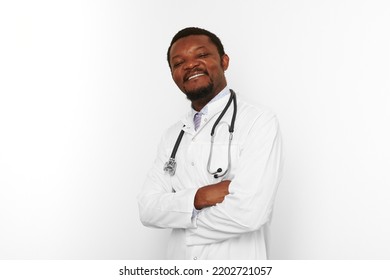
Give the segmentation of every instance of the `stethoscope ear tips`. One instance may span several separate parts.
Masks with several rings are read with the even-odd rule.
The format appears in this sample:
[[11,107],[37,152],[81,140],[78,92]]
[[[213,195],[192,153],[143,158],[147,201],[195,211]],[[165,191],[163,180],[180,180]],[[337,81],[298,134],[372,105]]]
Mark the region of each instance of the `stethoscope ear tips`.
[[[221,173],[222,172],[222,168],[218,168],[216,172],[214,173]],[[220,177],[218,174],[214,174],[214,178],[216,179]]]

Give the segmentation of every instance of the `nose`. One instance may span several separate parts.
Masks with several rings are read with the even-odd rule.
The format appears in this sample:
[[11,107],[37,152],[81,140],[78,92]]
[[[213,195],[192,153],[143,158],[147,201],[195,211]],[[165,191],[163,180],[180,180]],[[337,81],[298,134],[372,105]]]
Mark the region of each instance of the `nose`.
[[194,68],[198,66],[199,66],[199,61],[195,59],[188,59],[185,63],[184,68],[185,70],[189,70]]

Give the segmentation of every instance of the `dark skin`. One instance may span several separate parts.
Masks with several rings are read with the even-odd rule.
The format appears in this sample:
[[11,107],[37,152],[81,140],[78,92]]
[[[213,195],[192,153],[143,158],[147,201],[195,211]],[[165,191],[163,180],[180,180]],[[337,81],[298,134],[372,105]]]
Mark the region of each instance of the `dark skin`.
[[[227,86],[226,78],[224,72],[229,67],[229,57],[225,54],[222,56],[219,55],[217,48],[209,39],[206,35],[191,35],[180,39],[173,44],[170,51],[170,61],[172,77],[176,84],[182,92],[189,94],[197,89],[207,87],[211,82],[213,86],[211,93],[202,98],[192,101],[192,106],[196,111],[200,111],[207,103]],[[194,199],[194,207],[198,210],[215,205],[222,202],[229,191],[230,180],[226,180],[218,183],[205,186],[198,189]]]
[[199,111],[214,97],[225,88],[227,84],[224,72],[229,67],[229,57],[225,54],[221,57],[218,52],[217,48],[206,35],[191,35],[180,39],[173,44],[170,51],[170,61],[172,78],[181,91],[187,94],[192,91],[206,87],[211,83],[214,85],[211,93],[203,98],[198,100],[192,101],[192,105],[195,110]]
[[205,186],[198,189],[194,199],[194,205],[197,210],[200,210],[206,207],[214,206],[218,203],[224,202],[223,201],[225,197],[225,196],[229,194],[229,186],[231,181],[230,180],[226,180],[215,184]]

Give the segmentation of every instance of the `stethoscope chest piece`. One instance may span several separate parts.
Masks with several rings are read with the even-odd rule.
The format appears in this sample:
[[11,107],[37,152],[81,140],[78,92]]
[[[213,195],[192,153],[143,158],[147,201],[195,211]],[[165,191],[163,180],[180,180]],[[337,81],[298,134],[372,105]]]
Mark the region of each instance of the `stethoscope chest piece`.
[[169,174],[170,176],[174,176],[176,169],[176,165],[177,165],[175,160],[176,159],[171,157],[168,162],[165,163],[164,168],[164,172]]
[[184,130],[182,129],[177,139],[168,162],[165,163],[163,170],[164,172],[169,174],[170,176],[174,176],[176,169],[177,164],[175,159],[176,153],[178,149],[180,143],[184,134]]

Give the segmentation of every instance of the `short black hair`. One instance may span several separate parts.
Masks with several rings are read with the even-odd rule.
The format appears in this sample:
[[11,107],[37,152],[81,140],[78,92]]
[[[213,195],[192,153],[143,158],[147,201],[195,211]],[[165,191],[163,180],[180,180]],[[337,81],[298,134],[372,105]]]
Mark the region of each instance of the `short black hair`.
[[211,41],[217,48],[218,52],[221,58],[225,53],[224,48],[220,39],[213,33],[207,30],[201,28],[195,27],[188,27],[181,30],[173,37],[167,52],[167,58],[169,66],[170,67],[171,67],[170,62],[170,51],[173,44],[180,39],[191,35],[204,35],[208,36]]

